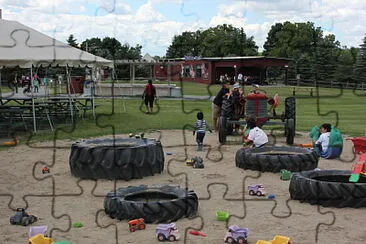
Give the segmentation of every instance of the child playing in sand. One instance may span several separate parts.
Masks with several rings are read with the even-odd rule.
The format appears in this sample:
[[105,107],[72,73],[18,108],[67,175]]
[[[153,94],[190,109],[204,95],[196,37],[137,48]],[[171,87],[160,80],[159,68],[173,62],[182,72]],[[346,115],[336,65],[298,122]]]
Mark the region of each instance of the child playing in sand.
[[257,128],[256,120],[253,118],[249,118],[247,122],[247,126],[250,130],[249,134],[246,140],[245,139],[246,146],[248,146],[252,145],[257,148],[262,147],[267,143],[268,143],[268,138],[264,131],[258,127]]
[[331,124],[327,123],[323,124],[322,124],[319,130],[320,130],[321,135],[319,137],[315,142],[315,149],[318,153],[322,152],[326,152],[328,148],[330,137],[331,128]]
[[197,120],[194,126],[195,130],[193,132],[193,137],[196,133],[197,151],[203,151],[203,141],[205,136],[206,130],[209,130],[211,134],[212,132],[206,120],[203,119],[203,116],[204,117],[202,112],[198,112],[197,115]]

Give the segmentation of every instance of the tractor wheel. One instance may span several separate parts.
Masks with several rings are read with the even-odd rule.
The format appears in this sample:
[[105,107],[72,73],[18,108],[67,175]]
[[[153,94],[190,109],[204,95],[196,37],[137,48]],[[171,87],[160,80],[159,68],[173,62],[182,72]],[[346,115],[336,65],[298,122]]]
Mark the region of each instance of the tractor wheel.
[[288,119],[292,119],[296,120],[296,101],[295,97],[287,97],[285,100],[285,118]]
[[306,171],[295,173],[293,175],[290,182],[289,189],[291,199],[318,205],[322,205],[324,207],[333,207],[342,208],[346,207],[357,208],[366,207],[366,177],[361,177],[359,183],[348,182],[352,171],[342,170],[321,170],[319,171]]
[[135,230],[135,228],[131,227],[130,230],[130,232],[134,232]]
[[37,217],[32,215],[30,217],[30,222],[33,223],[37,221]]
[[15,225],[16,223],[13,216],[12,218],[11,216],[10,220],[10,224]]
[[226,143],[227,131],[227,117],[220,116],[219,121],[219,141],[221,144],[225,144]]
[[141,230],[145,229],[145,224],[140,224],[139,227],[140,231]]
[[146,176],[152,176],[157,173],[161,173],[164,168],[164,153],[160,142],[153,139],[143,139],[127,138],[117,139],[110,138],[106,139],[95,139],[78,142],[72,144],[69,160],[69,164],[72,175],[84,179],[118,179],[123,180],[140,179]]
[[28,226],[30,223],[30,218],[28,217],[23,217],[21,220],[21,224],[24,226]]
[[177,186],[161,185],[150,186],[144,185],[134,186],[124,187],[108,193],[104,200],[104,207],[112,218],[116,218],[121,220],[126,219],[131,219],[144,218],[145,223],[170,223],[184,217],[191,217],[197,214],[198,206],[198,198],[195,192],[184,189]]
[[288,145],[292,145],[294,144],[295,130],[295,120],[293,119],[286,119],[285,129],[286,133],[286,142]]
[[247,169],[255,170],[263,172],[279,172],[284,169],[294,172],[309,170],[316,168],[318,164],[319,157],[315,151],[308,149],[299,147],[277,146],[267,146],[259,148],[242,148],[237,151],[235,160],[236,166],[240,168]]
[[262,196],[263,194],[259,191],[257,191],[256,195],[258,196]]

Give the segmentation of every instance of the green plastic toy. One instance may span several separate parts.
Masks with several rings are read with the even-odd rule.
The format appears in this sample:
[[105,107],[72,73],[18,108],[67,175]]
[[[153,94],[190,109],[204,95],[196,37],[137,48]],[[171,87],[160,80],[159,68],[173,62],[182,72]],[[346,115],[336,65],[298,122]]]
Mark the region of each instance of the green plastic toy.
[[290,171],[283,169],[279,172],[281,173],[280,179],[283,180],[289,180],[291,179],[291,175],[292,175],[291,171]]
[[76,222],[71,225],[75,228],[79,228],[84,227],[84,224],[81,222]]
[[229,217],[229,213],[224,211],[216,211],[216,217],[218,221],[226,221]]

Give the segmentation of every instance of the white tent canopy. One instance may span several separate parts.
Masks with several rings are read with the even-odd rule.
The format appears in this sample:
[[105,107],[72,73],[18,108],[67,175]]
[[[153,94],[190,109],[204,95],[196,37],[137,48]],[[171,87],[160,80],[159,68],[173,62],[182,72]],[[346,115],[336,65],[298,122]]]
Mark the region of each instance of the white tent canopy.
[[73,47],[41,33],[16,21],[12,21],[0,19],[0,31],[1,35],[0,40],[0,67],[14,67],[27,68],[43,66],[53,66],[84,67],[113,67],[113,62]]

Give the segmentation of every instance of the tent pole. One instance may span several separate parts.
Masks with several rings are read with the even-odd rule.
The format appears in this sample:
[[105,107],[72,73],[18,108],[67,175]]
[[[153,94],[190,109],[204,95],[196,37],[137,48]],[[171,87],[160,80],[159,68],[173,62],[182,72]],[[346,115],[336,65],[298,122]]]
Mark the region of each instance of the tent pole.
[[68,91],[69,102],[70,106],[71,120],[72,124],[74,124],[73,108],[71,97],[70,90],[71,92],[70,78],[69,80],[70,76],[69,71],[68,72],[68,68],[69,67],[65,66],[66,70],[67,81]]
[[1,101],[0,101],[2,105],[2,85],[1,81],[2,79],[1,75],[2,71],[2,68],[0,68],[0,93]]
[[33,117],[34,133],[36,133],[36,126],[37,128],[36,123],[35,108],[34,98],[33,87],[33,65],[31,65],[30,75],[31,77],[30,76],[31,82],[31,87],[32,103],[32,107]]

